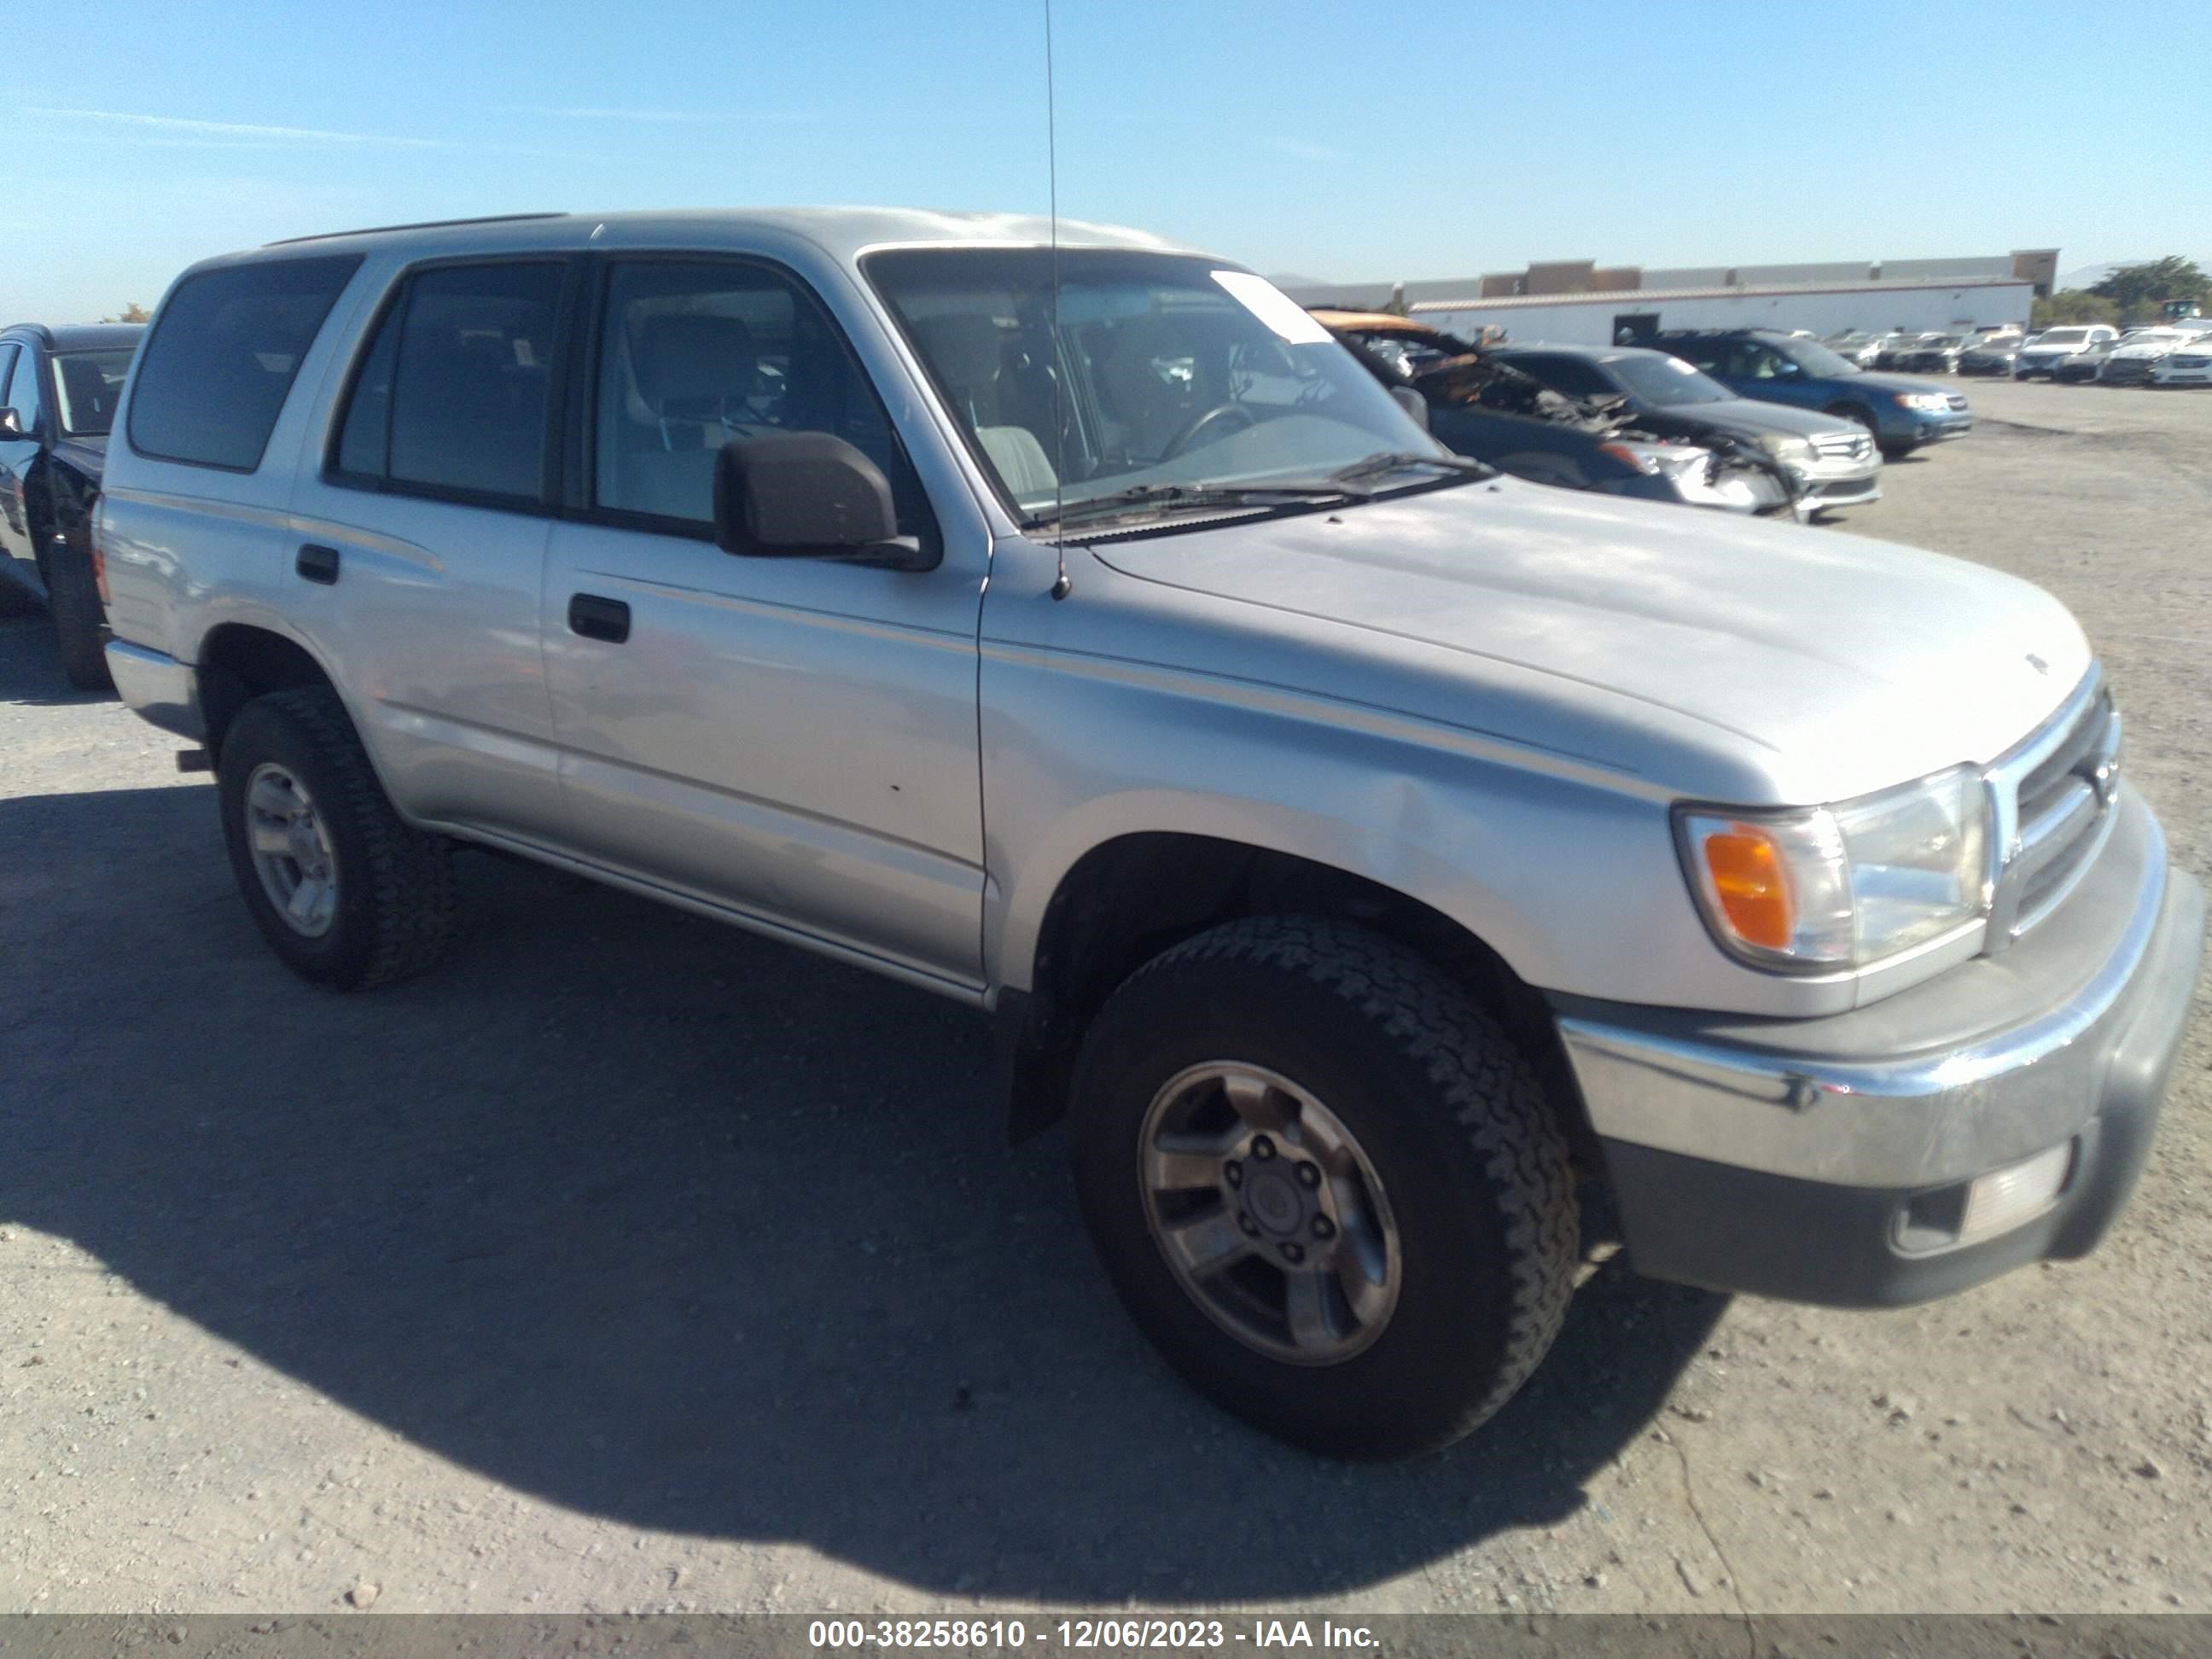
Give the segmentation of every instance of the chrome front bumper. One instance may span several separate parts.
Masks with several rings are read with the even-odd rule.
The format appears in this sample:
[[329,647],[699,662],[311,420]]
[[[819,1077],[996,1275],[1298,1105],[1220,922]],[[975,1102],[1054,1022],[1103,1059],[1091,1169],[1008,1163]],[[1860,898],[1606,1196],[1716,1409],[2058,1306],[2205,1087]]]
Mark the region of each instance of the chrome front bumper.
[[[2108,845],[2065,905],[2005,953],[1963,963],[1922,986],[1838,1017],[1779,1022],[1665,1010],[1627,1010],[1557,998],[1559,1030],[1617,1193],[1632,1262],[1656,1276],[1816,1301],[1883,1304],[1942,1293],[2040,1255],[2083,1254],[2117,1213],[2139,1171],[2198,972],[2205,926],[2205,896],[2193,876],[2166,865],[2164,838],[2148,810],[2125,792]],[[2069,1143],[2073,1170],[2052,1207],[2008,1235],[1948,1250],[1909,1250],[1898,1242],[1905,1212],[1913,1201]]]

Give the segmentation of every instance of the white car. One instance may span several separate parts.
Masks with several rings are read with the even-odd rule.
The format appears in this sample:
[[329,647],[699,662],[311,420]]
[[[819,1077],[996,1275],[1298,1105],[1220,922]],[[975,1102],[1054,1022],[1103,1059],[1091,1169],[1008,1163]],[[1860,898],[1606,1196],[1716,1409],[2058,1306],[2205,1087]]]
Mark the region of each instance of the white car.
[[2141,385],[2148,383],[2158,363],[2181,347],[2201,339],[2203,331],[2175,326],[2155,326],[2132,331],[2111,351],[2096,375],[2100,383],[2115,385]]
[[2054,326],[2023,344],[2014,369],[2014,379],[2025,380],[2039,374],[2054,378],[2058,365],[2066,358],[2117,341],[2119,331],[2108,325]]
[[2151,377],[2154,384],[2160,386],[2212,385],[2212,331],[2207,331],[2181,344],[2152,363]]

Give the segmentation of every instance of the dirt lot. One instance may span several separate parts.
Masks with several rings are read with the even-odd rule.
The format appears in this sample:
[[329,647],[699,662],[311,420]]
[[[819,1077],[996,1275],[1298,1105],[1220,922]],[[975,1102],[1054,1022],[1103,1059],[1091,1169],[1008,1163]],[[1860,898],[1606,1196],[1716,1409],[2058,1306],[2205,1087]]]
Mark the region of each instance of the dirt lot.
[[[531,868],[470,860],[465,943],[438,974],[387,994],[340,1000],[303,988],[259,945],[230,885],[207,782],[175,774],[172,743],[110,702],[70,695],[39,623],[0,628],[0,1606],[11,1610],[339,1611],[350,1590],[380,1610],[900,1609],[1006,1602],[1327,1605],[1388,1610],[2212,1610],[2211,1024],[2201,1000],[2154,1168],[2103,1252],[1914,1311],[1860,1316],[1698,1297],[1601,1268],[1540,1379],[1484,1432],[1443,1458],[1382,1470],[1317,1464],[1230,1425],[1170,1379],[1121,1319],[1076,1227],[1057,1134],[1010,1154],[999,1141],[984,1027],[950,1006],[717,927]],[[1848,529],[1967,555],[2045,583],[2076,609],[2104,654],[2129,721],[2131,774],[2164,816],[2178,860],[2211,878],[2212,394],[1970,385],[1984,427],[1968,441],[1887,470],[1887,501],[1850,515]]]

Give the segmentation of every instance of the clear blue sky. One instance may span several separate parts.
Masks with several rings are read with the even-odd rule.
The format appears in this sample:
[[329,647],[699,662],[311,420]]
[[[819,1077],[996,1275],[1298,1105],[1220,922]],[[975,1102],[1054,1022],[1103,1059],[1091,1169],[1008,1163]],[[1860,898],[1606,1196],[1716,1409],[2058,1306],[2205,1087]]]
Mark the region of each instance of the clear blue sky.
[[[1146,227],[1273,271],[1340,278],[1455,276],[1559,257],[1656,265],[1980,253],[2058,244],[2063,268],[2168,252],[2212,255],[2212,8],[2117,2],[2093,8],[2021,0],[1803,4],[1449,3],[1392,6],[1299,0],[1055,0],[1060,211]],[[1047,202],[1042,0],[807,0],[802,3],[420,0],[82,1],[10,57],[8,186],[0,204],[0,319],[74,319],[155,299],[175,270],[198,256],[278,237],[380,222],[533,209],[857,203],[1042,210]]]

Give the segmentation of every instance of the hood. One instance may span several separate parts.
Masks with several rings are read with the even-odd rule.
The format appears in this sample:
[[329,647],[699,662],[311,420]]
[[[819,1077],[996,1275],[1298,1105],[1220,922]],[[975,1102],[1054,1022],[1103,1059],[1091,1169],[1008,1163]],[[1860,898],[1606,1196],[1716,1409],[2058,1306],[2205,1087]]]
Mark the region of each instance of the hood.
[[1849,378],[1849,386],[1899,396],[1938,393],[1948,394],[1948,388],[1939,383],[1904,375],[1876,372],[1862,374]]
[[1093,555],[1123,574],[1276,613],[1253,632],[1297,635],[1314,648],[1306,663],[1276,646],[1236,671],[1563,751],[1674,790],[1753,804],[1842,799],[1965,762],[1987,763],[2018,742],[2054,711],[2090,667],[2088,642],[2065,607],[2032,584],[1965,561],[1838,532],[1499,480],[1357,507],[1093,545]]
[[2154,340],[2120,345],[2112,349],[2111,356],[2134,359],[2155,359],[2196,343],[2185,340]]
[[1723,430],[1755,439],[1763,434],[1778,433],[1805,438],[1859,431],[1857,425],[1820,411],[1802,410],[1788,405],[1747,398],[1734,398],[1719,402],[1672,406],[1656,412],[1692,416]]
[[2068,343],[2040,343],[2020,348],[2022,356],[2057,357],[2079,354],[2087,350],[2100,349],[2109,342],[2086,343],[2077,342]]

